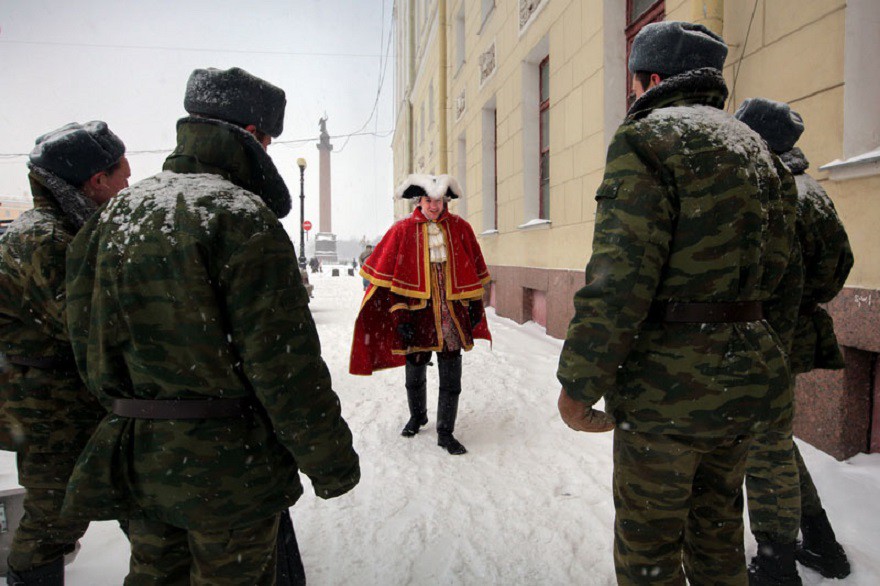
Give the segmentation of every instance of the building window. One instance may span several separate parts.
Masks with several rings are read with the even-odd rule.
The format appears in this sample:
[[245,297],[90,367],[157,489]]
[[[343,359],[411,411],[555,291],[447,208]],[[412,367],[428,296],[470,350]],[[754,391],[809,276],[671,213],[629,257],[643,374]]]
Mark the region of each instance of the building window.
[[[633,40],[639,31],[646,25],[655,22],[659,22],[665,20],[665,0],[627,0],[627,10],[626,14],[627,22],[625,31],[626,37],[626,54],[625,67],[628,62]],[[632,83],[632,76],[628,70],[625,73],[627,81],[626,86],[626,97],[627,109],[632,105],[634,98]]]
[[434,86],[433,79],[429,86],[429,101],[428,105],[429,115],[429,122],[428,127],[431,128],[434,126],[435,120],[435,107]]
[[549,191],[550,151],[550,111],[549,36],[544,36],[525,57],[522,63],[522,98],[521,102],[522,128],[522,182],[523,196],[522,223],[517,226],[525,230],[540,226],[549,227],[550,221]]
[[549,120],[550,113],[549,106],[549,56],[543,59],[539,66],[539,125],[540,147],[539,165],[540,173],[540,185],[539,190],[540,196],[539,219],[549,219],[550,209],[550,154],[549,133],[550,129]]
[[876,98],[880,90],[880,78],[877,74],[876,61],[880,48],[880,3],[875,0],[851,0],[846,3],[844,54],[843,143],[842,159],[838,159],[820,168],[829,171],[831,180],[843,180],[880,174],[880,101]]
[[482,111],[482,158],[483,231],[492,231],[498,229],[498,210],[497,192],[498,178],[497,155],[497,112],[494,96],[484,107]]
[[455,17],[454,27],[455,49],[455,73],[459,70],[465,62],[466,49],[465,36],[465,24],[464,1],[462,5]]
[[457,153],[456,178],[463,192],[463,196],[456,200],[456,212],[459,216],[467,218],[467,198],[468,190],[466,186],[467,172],[467,149],[466,136],[463,132],[457,140]]
[[482,0],[481,23],[485,23],[489,15],[495,7],[495,0]]

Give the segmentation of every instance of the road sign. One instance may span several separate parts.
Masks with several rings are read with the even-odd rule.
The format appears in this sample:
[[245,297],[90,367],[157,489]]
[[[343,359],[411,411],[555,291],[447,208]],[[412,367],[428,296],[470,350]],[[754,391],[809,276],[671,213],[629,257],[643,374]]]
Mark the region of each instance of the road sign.
[[303,224],[303,229],[306,231],[310,231],[310,230],[312,227],[312,223],[309,221],[304,221]]

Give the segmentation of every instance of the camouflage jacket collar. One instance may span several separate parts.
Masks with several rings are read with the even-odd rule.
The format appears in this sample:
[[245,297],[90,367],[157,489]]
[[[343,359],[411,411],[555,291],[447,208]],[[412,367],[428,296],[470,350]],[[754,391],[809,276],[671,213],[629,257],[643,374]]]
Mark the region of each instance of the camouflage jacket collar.
[[282,218],[288,214],[291,208],[291,198],[287,187],[272,160],[255,138],[241,127],[216,119],[197,117],[186,117],[177,122],[177,148],[164,162],[163,169],[179,173],[207,173],[219,175],[230,182],[259,196],[278,218]]
[[690,105],[704,105],[711,106],[721,109],[728,95],[728,91],[721,72],[713,68],[703,68],[685,72],[665,79],[658,85],[650,89],[634,102],[627,114],[627,121],[641,119],[656,109],[668,107]]
[[64,220],[77,232],[97,209],[98,205],[80,190],[74,187],[56,175],[41,167],[28,163],[30,171],[29,177],[35,208],[51,208],[59,211]]
[[803,174],[809,166],[809,162],[802,150],[795,146],[794,148],[784,153],[781,153],[779,156],[782,161],[794,175]]

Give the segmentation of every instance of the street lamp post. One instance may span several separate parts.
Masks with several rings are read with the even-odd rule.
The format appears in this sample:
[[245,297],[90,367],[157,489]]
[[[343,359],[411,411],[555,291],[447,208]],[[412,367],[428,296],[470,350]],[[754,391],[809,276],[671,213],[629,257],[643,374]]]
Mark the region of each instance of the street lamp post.
[[297,158],[297,164],[300,170],[300,243],[299,266],[302,270],[306,268],[306,259],[304,250],[304,173],[306,166],[306,160],[303,158]]

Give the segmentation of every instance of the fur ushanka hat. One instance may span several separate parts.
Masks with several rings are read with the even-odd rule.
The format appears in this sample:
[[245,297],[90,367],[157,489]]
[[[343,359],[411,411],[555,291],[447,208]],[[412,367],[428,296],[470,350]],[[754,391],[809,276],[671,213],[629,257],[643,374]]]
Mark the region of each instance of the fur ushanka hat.
[[227,70],[223,70],[211,68],[194,70],[188,80],[185,94],[184,107],[188,113],[229,122],[243,126],[251,124],[273,137],[277,137],[283,132],[283,122],[286,105],[286,96],[283,90],[239,68],[234,67]]
[[103,121],[91,121],[84,124],[70,123],[60,128],[42,135],[36,139],[34,147],[29,156],[30,164],[44,169],[59,177],[74,187],[79,187],[95,174],[111,167],[121,159],[125,152],[125,146],[119,137],[115,135]]
[[778,154],[787,152],[792,149],[804,130],[803,120],[799,114],[790,108],[789,104],[763,98],[751,98],[744,101],[734,114],[735,117],[750,127],[762,137],[772,151]]
[[665,21],[645,25],[636,36],[633,42],[628,63],[628,68],[631,74],[640,71],[670,76],[701,68],[709,67],[722,70],[729,49],[722,38],[702,25],[678,21]]
[[395,197],[405,199],[417,199],[423,196],[436,200],[445,199],[445,200],[456,199],[463,195],[462,189],[455,178],[445,174],[441,175],[411,174],[395,189]]

